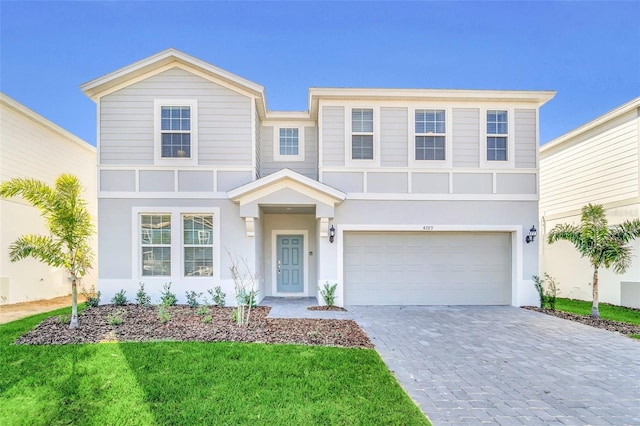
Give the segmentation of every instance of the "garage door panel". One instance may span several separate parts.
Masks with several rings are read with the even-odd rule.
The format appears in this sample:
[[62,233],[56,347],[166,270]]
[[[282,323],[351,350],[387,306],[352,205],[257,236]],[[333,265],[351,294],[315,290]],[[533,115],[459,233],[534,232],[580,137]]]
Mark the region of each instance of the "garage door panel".
[[493,233],[449,232],[445,233],[389,232],[380,233],[352,232],[345,233],[344,262],[345,303],[350,304],[479,305],[508,305],[511,301],[511,262],[510,233]]

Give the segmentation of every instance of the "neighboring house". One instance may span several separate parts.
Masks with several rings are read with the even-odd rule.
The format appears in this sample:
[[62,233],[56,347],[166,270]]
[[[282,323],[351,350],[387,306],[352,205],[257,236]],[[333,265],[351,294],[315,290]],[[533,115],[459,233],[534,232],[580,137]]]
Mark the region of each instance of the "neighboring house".
[[[557,223],[580,223],[580,209],[588,203],[601,204],[605,207],[610,225],[640,217],[640,96],[627,103],[543,145],[540,150],[540,213],[543,236],[541,244],[541,271],[548,273],[559,281],[561,296],[592,301],[592,284],[593,271],[587,259],[580,258],[572,244],[562,241],[550,245],[545,242],[546,235]],[[599,291],[600,301],[614,304],[640,308],[640,240],[632,242],[634,259],[632,264],[625,274],[619,275],[609,270],[602,270],[599,275]]]
[[168,281],[183,303],[185,291],[201,292],[219,285],[233,304],[233,282],[229,270],[232,257],[239,256],[258,277],[259,300],[266,296],[317,296],[324,283],[337,284],[337,304],[496,305],[535,304],[536,296],[531,276],[538,273],[538,246],[525,243],[525,236],[538,221],[538,108],[555,95],[549,91],[358,89],[310,88],[307,112],[269,111],[263,87],[178,51],[170,49],[81,85],[84,92],[96,102],[98,110],[98,136],[100,285],[105,301],[122,288],[131,296],[142,281],[155,301]]
[[[97,214],[96,179],[96,148],[58,126],[4,94],[0,93],[0,182],[15,178],[35,178],[53,186],[59,174],[68,173],[76,175],[81,181],[85,189],[83,196],[94,219]],[[63,269],[50,267],[32,258],[27,258],[17,262],[10,262],[8,254],[10,245],[20,236],[30,233],[48,235],[49,231],[38,210],[19,197],[0,199],[0,305],[52,298],[71,294],[71,283]],[[90,288],[97,283],[96,263],[94,268],[82,281],[81,285]],[[97,253],[97,240],[93,248]]]

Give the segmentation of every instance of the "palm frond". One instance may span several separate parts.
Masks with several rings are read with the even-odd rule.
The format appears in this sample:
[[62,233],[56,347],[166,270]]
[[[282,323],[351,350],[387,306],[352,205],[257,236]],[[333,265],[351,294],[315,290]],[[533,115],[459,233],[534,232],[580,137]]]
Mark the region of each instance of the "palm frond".
[[13,243],[9,247],[9,259],[13,262],[23,259],[30,256],[51,266],[59,267],[60,266],[66,266],[65,257],[60,244],[51,237],[38,235],[29,234],[20,237]]
[[55,201],[55,191],[50,187],[39,180],[27,178],[14,178],[1,183],[0,186],[0,197],[8,198],[20,196],[37,208],[42,212],[43,216],[48,217],[52,212]]
[[628,220],[620,224],[614,226],[611,230],[611,234],[617,239],[625,243],[627,243],[635,239],[640,237],[640,219],[635,219],[631,220]]

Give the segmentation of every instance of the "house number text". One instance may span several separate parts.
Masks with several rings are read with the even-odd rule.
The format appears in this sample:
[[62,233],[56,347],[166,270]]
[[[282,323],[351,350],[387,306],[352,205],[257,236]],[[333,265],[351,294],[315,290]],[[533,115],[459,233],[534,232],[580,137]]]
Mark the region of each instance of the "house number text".
[[424,225],[422,228],[423,230],[427,231],[431,231],[435,228],[432,226],[428,225]]

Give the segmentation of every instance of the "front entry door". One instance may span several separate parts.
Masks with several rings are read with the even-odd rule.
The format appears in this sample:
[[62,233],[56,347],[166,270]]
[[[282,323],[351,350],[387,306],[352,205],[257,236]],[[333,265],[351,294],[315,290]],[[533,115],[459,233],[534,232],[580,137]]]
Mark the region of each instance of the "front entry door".
[[299,293],[304,292],[303,235],[277,235],[277,291],[284,293]]

